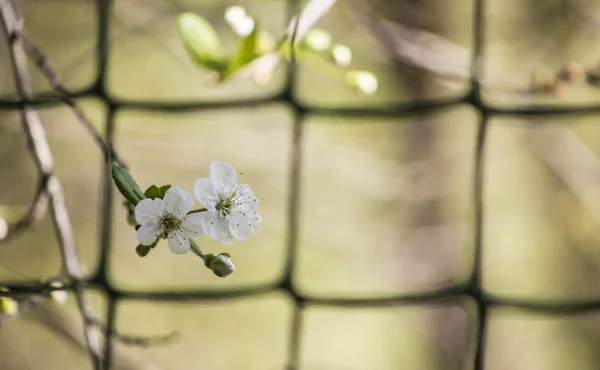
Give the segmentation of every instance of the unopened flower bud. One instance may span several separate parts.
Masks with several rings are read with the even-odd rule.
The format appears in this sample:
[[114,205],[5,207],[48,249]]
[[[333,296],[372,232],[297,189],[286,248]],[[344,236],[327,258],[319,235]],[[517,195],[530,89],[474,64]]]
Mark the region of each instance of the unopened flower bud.
[[8,297],[0,297],[0,314],[11,315],[18,313],[18,302],[13,299],[14,298]]
[[235,271],[235,267],[230,258],[230,255],[226,253],[222,253],[217,256],[210,254],[205,255],[204,260],[206,268],[207,266],[217,277],[226,277]]
[[331,48],[330,54],[331,52],[331,57],[336,64],[340,66],[345,67],[349,66],[352,60],[352,52],[347,46],[343,45],[336,45]]
[[138,256],[143,257],[147,256],[150,251],[153,248],[150,246],[145,246],[141,244],[139,244],[136,248],[136,254],[137,252]]
[[311,28],[307,33],[302,43],[305,46],[309,49],[315,51],[322,51],[326,50],[330,47],[331,43],[331,35],[327,32],[321,29],[315,28]]
[[374,74],[368,71],[349,71],[346,75],[346,80],[348,84],[362,93],[368,95],[370,95],[376,92],[378,88],[378,81]]
[[240,6],[231,6],[226,10],[225,15],[225,19],[228,24],[233,25],[238,23],[246,18],[246,12],[244,8]]

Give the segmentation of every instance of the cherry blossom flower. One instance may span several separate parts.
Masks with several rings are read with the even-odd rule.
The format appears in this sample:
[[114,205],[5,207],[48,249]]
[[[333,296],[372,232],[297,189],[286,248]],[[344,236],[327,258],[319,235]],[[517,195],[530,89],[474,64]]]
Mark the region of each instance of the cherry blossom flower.
[[204,233],[213,239],[225,245],[231,245],[234,238],[240,241],[247,240],[251,234],[258,232],[262,221],[262,216],[256,212],[258,200],[248,184],[239,184],[235,170],[230,164],[214,160],[210,165],[209,178],[200,178],[196,180],[194,187],[194,193],[196,197],[206,208],[207,212],[201,213],[201,223]]
[[171,187],[165,194],[164,199],[144,199],[139,202],[135,209],[135,216],[137,223],[141,225],[137,232],[137,238],[140,243],[145,246],[151,245],[160,237],[167,238],[170,251],[176,254],[186,254],[190,249],[190,243],[188,238],[192,238],[203,235],[201,220],[201,213],[186,214],[193,208],[193,198],[188,192],[179,187]]

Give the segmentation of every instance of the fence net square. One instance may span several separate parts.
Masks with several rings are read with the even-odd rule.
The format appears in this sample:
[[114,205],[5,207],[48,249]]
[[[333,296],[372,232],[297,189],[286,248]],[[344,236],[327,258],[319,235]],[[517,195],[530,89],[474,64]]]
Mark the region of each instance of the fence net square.
[[[309,106],[298,100],[293,93],[296,82],[296,67],[293,60],[288,69],[285,87],[282,92],[265,98],[251,98],[232,101],[194,102],[129,101],[117,98],[107,92],[107,69],[110,51],[110,19],[115,3],[109,0],[97,0],[94,5],[98,23],[97,64],[97,78],[90,88],[72,92],[63,86],[45,56],[26,35],[16,0],[0,0],[0,8],[19,99],[7,98],[0,100],[0,110],[19,110],[40,176],[38,190],[26,220],[16,225],[11,232],[25,230],[44,210],[44,203],[48,202],[61,248],[67,287],[77,299],[78,306],[84,320],[86,344],[94,369],[110,369],[113,364],[114,341],[120,339],[115,324],[120,302],[129,301],[157,302],[226,300],[267,294],[273,292],[284,292],[294,301],[294,308],[289,331],[286,369],[300,369],[301,338],[303,317],[308,307],[375,307],[448,302],[459,302],[464,298],[472,300],[476,306],[477,320],[474,342],[473,369],[484,369],[484,349],[489,310],[493,307],[511,307],[549,313],[583,312],[600,309],[600,300],[571,302],[521,300],[496,296],[484,292],[481,285],[484,170],[483,158],[489,120],[493,117],[525,117],[532,118],[555,115],[600,113],[600,105],[568,107],[543,105],[503,108],[488,106],[481,97],[482,55],[484,40],[484,0],[474,0],[473,41],[469,91],[459,98],[442,98],[390,104],[382,107],[331,108]],[[280,103],[293,111],[293,132],[287,226],[287,254],[283,276],[276,282],[252,288],[225,289],[221,291],[200,289],[168,292],[148,292],[122,289],[111,282],[108,269],[111,250],[111,230],[114,214],[115,195],[110,175],[110,165],[122,162],[113,148],[116,115],[123,110],[178,112],[201,111],[239,107],[257,107]],[[303,138],[307,116],[313,114],[331,117],[403,117],[434,112],[451,107],[468,105],[478,112],[477,132],[473,168],[472,191],[474,243],[471,272],[464,282],[437,290],[398,295],[382,298],[339,298],[308,295],[299,290],[293,279],[297,258],[298,218]],[[78,261],[59,179],[54,175],[51,154],[43,136],[43,129],[37,112],[38,108],[65,104],[72,109],[81,123],[93,134],[95,129],[77,102],[80,98],[94,98],[102,100],[108,108],[104,133],[94,137],[106,157],[102,185],[102,204],[101,251],[99,267],[94,276],[84,276]],[[94,330],[99,324],[92,319],[84,292],[89,287],[101,288],[108,301],[107,323],[100,325],[107,339],[104,346],[100,346]],[[0,294],[29,296],[48,293],[58,288],[47,283],[0,283],[8,289]],[[32,94],[27,59],[35,64],[49,80],[55,93],[38,95]],[[288,19],[300,9],[300,1],[288,0]]]

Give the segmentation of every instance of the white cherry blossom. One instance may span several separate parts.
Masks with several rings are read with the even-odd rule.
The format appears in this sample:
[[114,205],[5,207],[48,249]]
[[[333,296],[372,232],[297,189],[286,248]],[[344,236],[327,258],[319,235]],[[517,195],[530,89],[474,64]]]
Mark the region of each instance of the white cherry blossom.
[[163,199],[143,199],[136,205],[135,212],[136,222],[141,225],[137,232],[137,239],[143,245],[148,246],[153,244],[157,238],[162,236],[167,238],[170,251],[176,254],[186,254],[190,249],[190,243],[188,238],[192,238],[203,235],[201,220],[201,214],[195,213],[188,215],[186,214],[193,208],[193,198],[188,192],[179,187],[171,187],[166,193]]
[[230,164],[214,160],[210,165],[209,178],[199,178],[194,184],[194,193],[196,197],[206,208],[207,212],[202,213],[201,223],[204,233],[225,245],[231,245],[234,238],[240,241],[247,240],[252,233],[258,232],[262,221],[262,216],[256,212],[258,201],[249,185],[238,183],[236,172]]

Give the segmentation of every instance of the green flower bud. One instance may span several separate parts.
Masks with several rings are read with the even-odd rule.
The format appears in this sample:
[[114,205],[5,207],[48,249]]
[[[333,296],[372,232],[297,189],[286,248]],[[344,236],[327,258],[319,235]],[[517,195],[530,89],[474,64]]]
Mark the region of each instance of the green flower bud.
[[217,256],[210,254],[205,255],[204,260],[206,268],[207,266],[217,277],[226,277],[235,271],[235,267],[230,258],[230,255],[226,253],[222,253]]
[[136,254],[137,252],[138,256],[143,257],[147,256],[150,251],[152,248],[152,246],[146,246],[139,244],[136,248]]
[[17,301],[10,297],[0,297],[0,312],[1,314],[10,315],[14,315],[18,313],[18,310],[19,306]]

